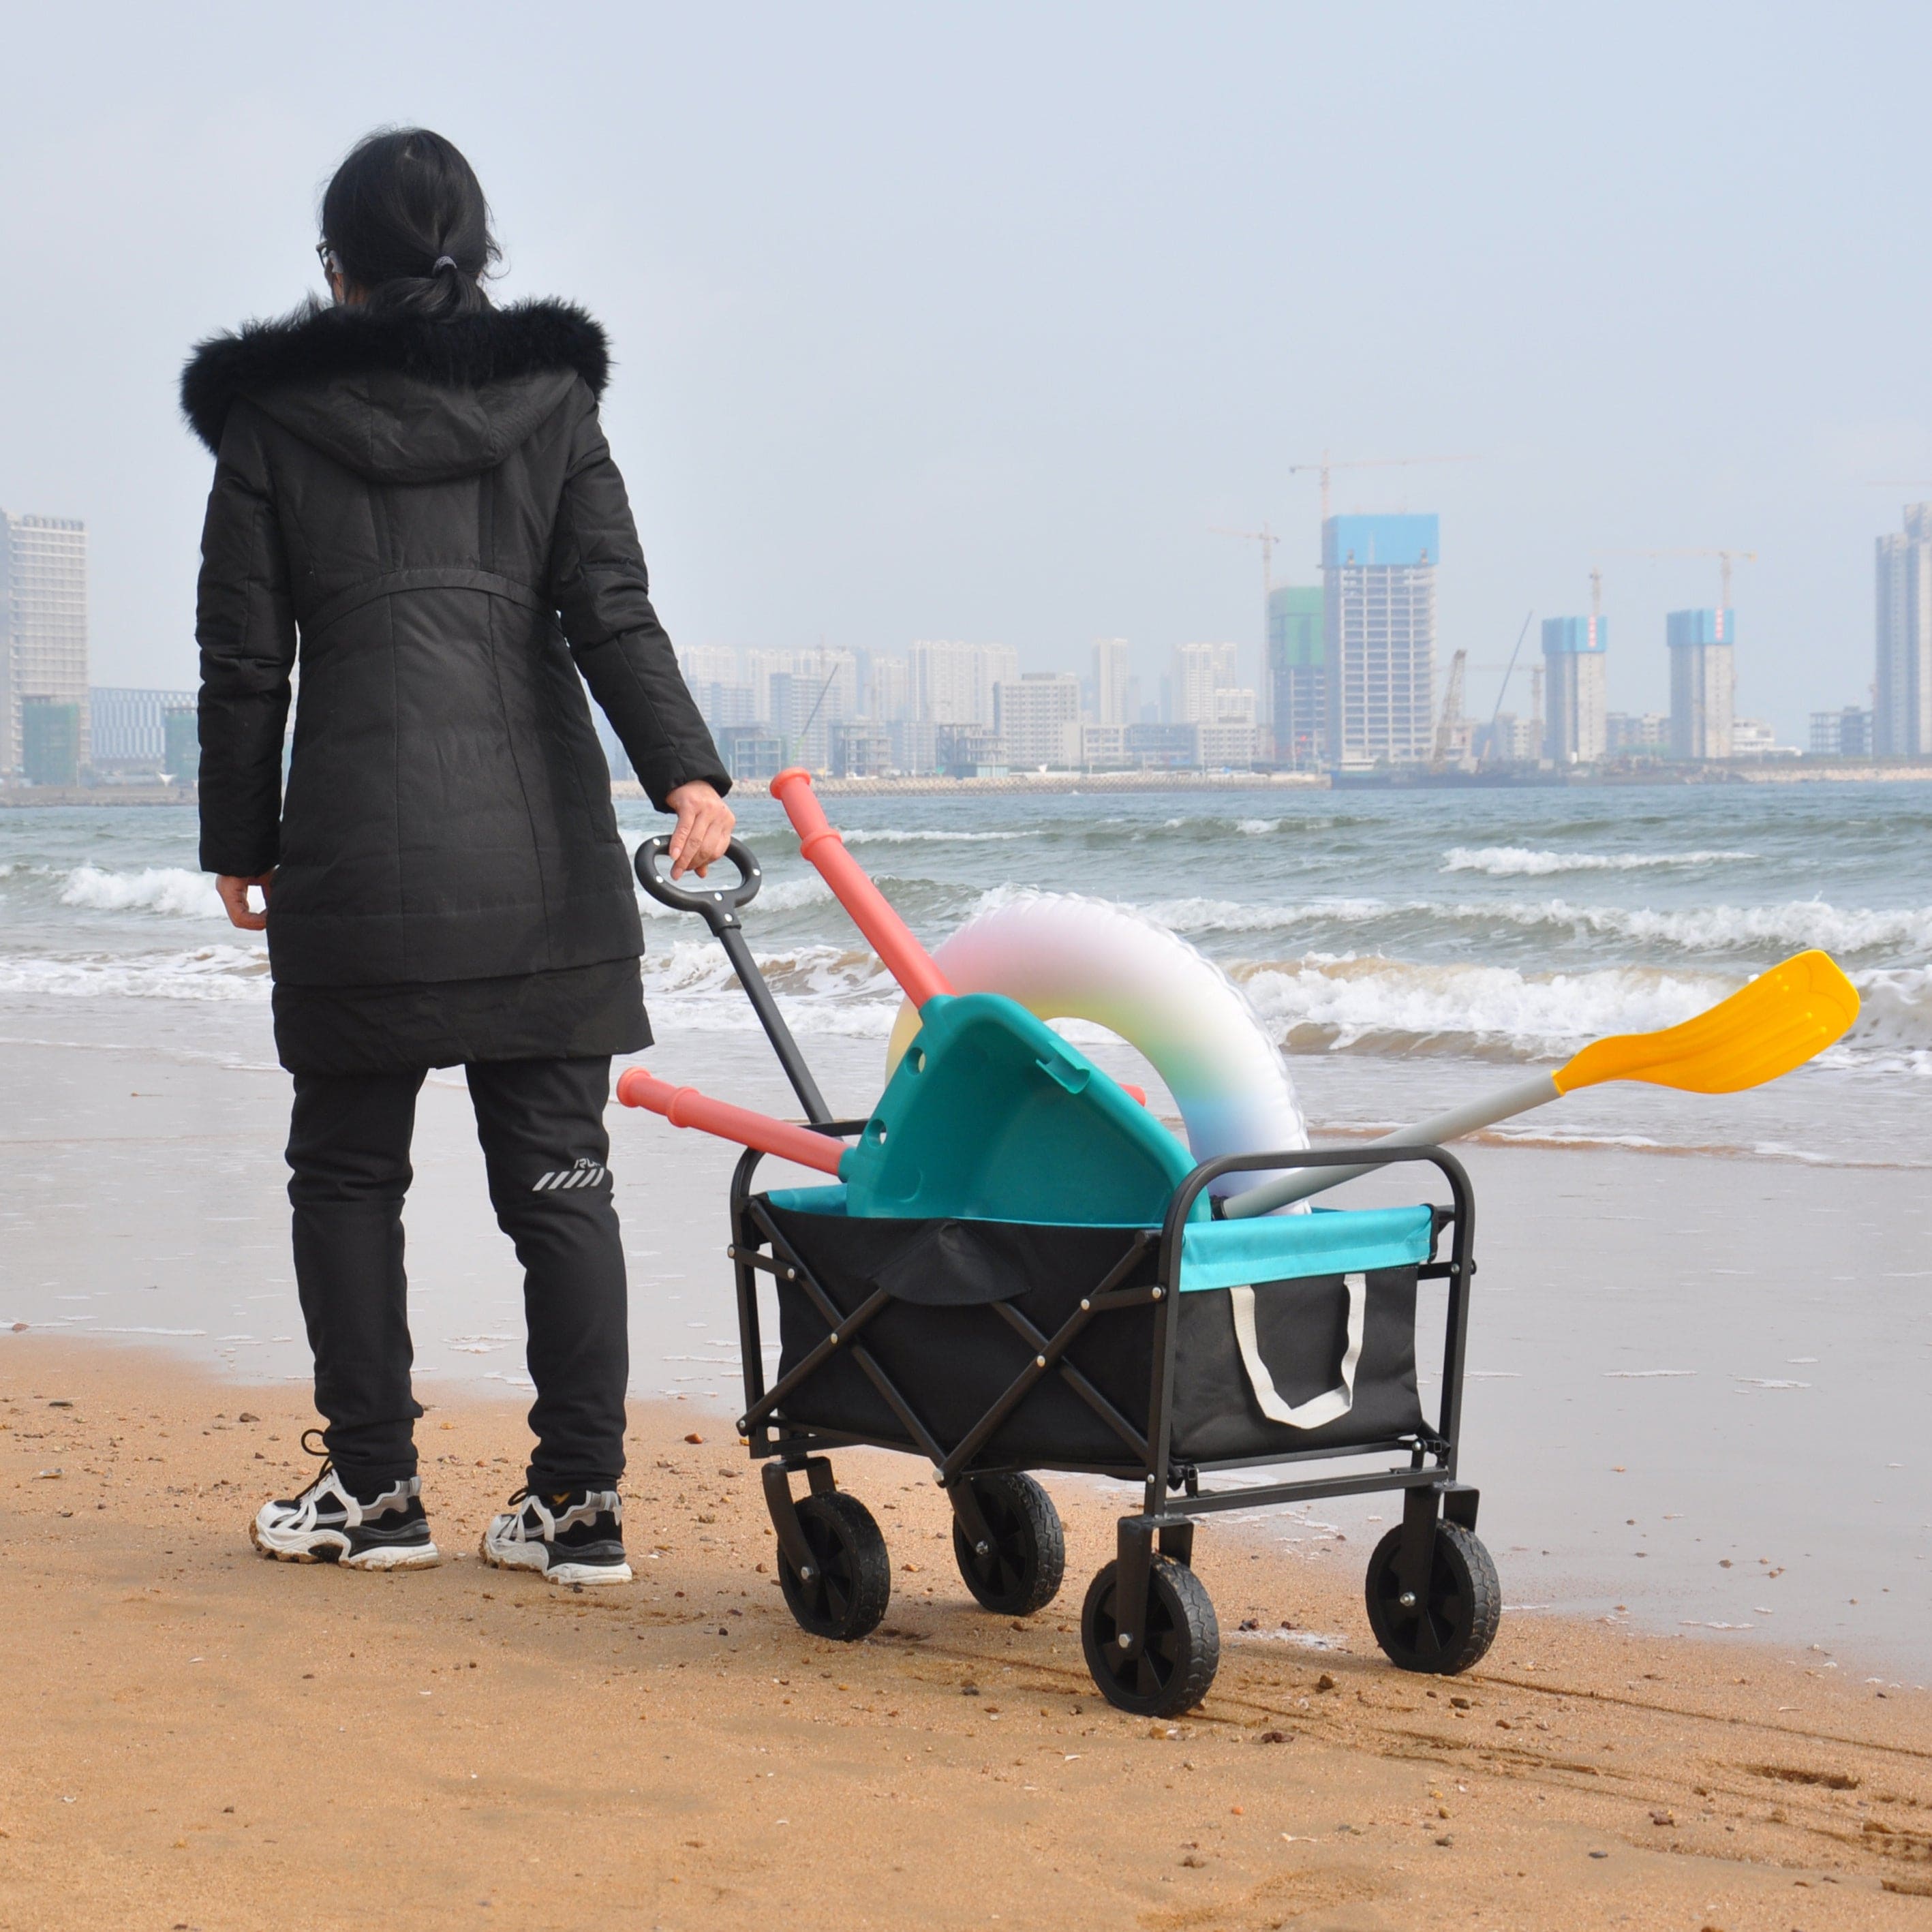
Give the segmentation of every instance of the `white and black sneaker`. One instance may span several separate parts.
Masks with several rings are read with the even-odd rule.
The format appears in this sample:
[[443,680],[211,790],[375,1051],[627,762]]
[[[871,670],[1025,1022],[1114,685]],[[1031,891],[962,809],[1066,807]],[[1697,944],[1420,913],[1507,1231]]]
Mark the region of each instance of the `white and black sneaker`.
[[484,1560],[496,1567],[531,1570],[559,1584],[596,1585],[626,1583],[633,1579],[622,1538],[622,1504],[616,1490],[579,1490],[542,1494],[525,1488],[512,1495],[508,1510],[494,1515],[481,1541]]
[[358,1496],[330,1462],[326,1460],[316,1478],[294,1498],[273,1500],[263,1504],[250,1526],[251,1540],[263,1554],[285,1562],[338,1563],[346,1568],[370,1570],[423,1568],[436,1565],[442,1559],[430,1535],[417,1477],[400,1479],[372,1496]]

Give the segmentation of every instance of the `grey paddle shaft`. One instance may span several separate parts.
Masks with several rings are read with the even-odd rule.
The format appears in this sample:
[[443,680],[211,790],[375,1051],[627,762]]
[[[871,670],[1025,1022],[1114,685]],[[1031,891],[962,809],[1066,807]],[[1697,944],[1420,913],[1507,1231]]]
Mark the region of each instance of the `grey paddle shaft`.
[[[1542,1072],[1492,1094],[1382,1137],[1376,1144],[1385,1146],[1434,1145],[1448,1142],[1560,1097],[1552,1074]],[[1292,1171],[1222,1201],[1220,1212],[1228,1219],[1256,1216],[1312,1196],[1373,1171],[1372,1164],[1360,1166],[1334,1166]]]

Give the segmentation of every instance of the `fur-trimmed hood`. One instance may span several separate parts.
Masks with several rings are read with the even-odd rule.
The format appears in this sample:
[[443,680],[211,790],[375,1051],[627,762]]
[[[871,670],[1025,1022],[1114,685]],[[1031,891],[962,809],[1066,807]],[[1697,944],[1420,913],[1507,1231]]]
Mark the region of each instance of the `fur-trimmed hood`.
[[249,324],[198,344],[183,370],[180,405],[191,428],[212,452],[217,452],[231,406],[244,398],[286,430],[361,474],[396,481],[428,482],[491,468],[557,408],[580,378],[595,398],[608,380],[609,351],[603,328],[580,308],[556,301],[534,301],[441,321],[310,302],[286,318]]

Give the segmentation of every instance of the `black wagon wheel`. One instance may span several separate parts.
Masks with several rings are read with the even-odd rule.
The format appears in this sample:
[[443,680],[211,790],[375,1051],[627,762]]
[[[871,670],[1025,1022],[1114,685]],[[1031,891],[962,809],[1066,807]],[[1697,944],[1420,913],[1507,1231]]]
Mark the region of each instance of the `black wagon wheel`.
[[1469,1669],[1486,1654],[1497,1634],[1501,1612],[1501,1588],[1497,1572],[1487,1550],[1472,1532],[1446,1520],[1436,1525],[1428,1588],[1424,1598],[1406,1598],[1397,1572],[1402,1531],[1400,1526],[1386,1534],[1370,1556],[1365,1584],[1366,1606],[1374,1636],[1389,1659],[1402,1670],[1450,1676]]
[[1118,1562],[1110,1563],[1098,1573],[1088,1592],[1081,1617],[1083,1648],[1090,1672],[1102,1694],[1114,1706],[1138,1715],[1174,1716],[1193,1707],[1205,1696],[1219,1666],[1218,1623],[1208,1592],[1190,1568],[1156,1553],[1150,1562],[1144,1642],[1137,1654],[1125,1653],[1118,1642]]
[[861,1502],[842,1491],[810,1494],[796,1504],[797,1517],[813,1555],[812,1576],[802,1578],[781,1546],[778,1562],[779,1580],[788,1605],[800,1626],[814,1635],[840,1641],[854,1642],[868,1634],[883,1620],[890,1600],[891,1577],[889,1554],[877,1522]]
[[1062,1526],[1052,1498],[1036,1480],[1024,1474],[1010,1473],[969,1478],[973,1496],[991,1534],[988,1544],[976,1549],[956,1515],[952,1531],[953,1550],[962,1576],[975,1598],[990,1612],[1011,1616],[1030,1616],[1054,1599],[1064,1578],[1065,1550]]

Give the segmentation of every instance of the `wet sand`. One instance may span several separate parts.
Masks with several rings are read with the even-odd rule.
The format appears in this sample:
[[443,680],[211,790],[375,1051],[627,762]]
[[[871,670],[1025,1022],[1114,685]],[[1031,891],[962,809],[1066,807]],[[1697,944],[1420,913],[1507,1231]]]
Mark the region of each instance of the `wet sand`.
[[9,1635],[0,1717],[0,1928],[604,1926],[709,1928],[758,1919],[802,1928],[1046,1925],[1182,1928],[1649,1926],[1744,1928],[1922,1927],[1932,1916],[1932,1700],[1794,1654],[1516,1612],[1484,1666],[1454,1683],[1399,1675],[1373,1649],[1358,1603],[1359,1540],[1282,1547],[1219,1524],[1201,1537],[1198,1563],[1220,1613],[1224,1660],[1208,1703],[1178,1724],[1127,1719],[1095,1696],[1078,1651],[1078,1598],[1112,1541],[1109,1498],[1063,1484],[1070,1558],[1063,1599],[1022,1626],[978,1611],[953,1573],[940,1499],[903,1458],[842,1457],[841,1480],[874,1508],[893,1550],[895,1600],[880,1634],[851,1648],[806,1638],[782,1609],[761,1500],[735,1441],[688,1406],[637,1408],[628,1488],[634,1586],[574,1594],[484,1568],[472,1553],[484,1516],[518,1481],[526,1437],[510,1405],[443,1394],[422,1426],[428,1501],[450,1562],[434,1572],[384,1578],[263,1562],[248,1547],[244,1526],[262,1494],[307,1480],[297,1436],[313,1418],[298,1389],[218,1378],[141,1348],[26,1334],[0,1335],[0,1625]]
[[[1479,1216],[1462,1474],[1483,1490],[1484,1522],[1510,1602],[1721,1636],[1744,1652],[1822,1645],[1844,1670],[1932,1684],[1932,1508],[1919,1430],[1932,1365],[1928,1195],[1917,1174],[1744,1156],[1464,1143]],[[290,1273],[283,1162],[288,1083],[278,1070],[220,1065],[154,1042],[114,1045],[76,1040],[0,1052],[0,1324],[111,1336],[221,1366],[243,1379],[304,1384],[309,1363]],[[731,1148],[614,1106],[613,1164],[631,1270],[633,1393],[736,1413],[736,1334],[723,1253]],[[434,1076],[421,1103],[409,1228],[412,1326],[424,1399],[524,1388],[520,1276],[490,1213],[460,1072]],[[652,1054],[656,1070],[779,1112],[794,1106],[761,1040],[690,1034]],[[1372,1532],[1378,1500],[1269,1516],[1252,1533],[1298,1550]],[[877,1083],[876,1041],[814,1040],[812,1046],[832,1105],[862,1109]],[[1360,1119],[1362,1063],[1298,1059],[1296,1076],[1316,1121]]]

